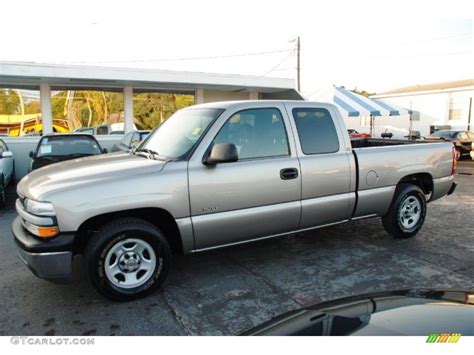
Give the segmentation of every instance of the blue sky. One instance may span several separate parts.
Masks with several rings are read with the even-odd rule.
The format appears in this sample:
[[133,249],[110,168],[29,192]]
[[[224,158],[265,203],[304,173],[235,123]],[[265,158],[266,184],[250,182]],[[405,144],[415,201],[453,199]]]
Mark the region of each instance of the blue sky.
[[[183,70],[291,77],[295,76],[294,44],[289,41],[299,35],[302,42],[302,89],[307,95],[315,90],[335,84],[377,92],[408,85],[470,78],[474,77],[473,2],[461,0],[441,1],[370,0],[348,1],[337,0],[325,1],[254,1],[243,0],[232,2],[203,0],[199,1],[83,1],[71,3],[62,1],[29,1],[23,0],[3,3],[0,30],[3,34],[0,60],[8,60]],[[181,60],[191,57],[213,57],[280,51],[259,55],[193,60]]]

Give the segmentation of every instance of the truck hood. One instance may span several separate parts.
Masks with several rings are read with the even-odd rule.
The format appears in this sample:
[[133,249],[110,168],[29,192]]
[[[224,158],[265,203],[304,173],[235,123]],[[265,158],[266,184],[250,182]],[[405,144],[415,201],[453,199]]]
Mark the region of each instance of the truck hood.
[[54,164],[35,170],[23,178],[18,185],[18,193],[29,198],[40,200],[45,193],[49,193],[60,190],[71,189],[79,185],[83,185],[111,179],[123,179],[128,177],[158,172],[162,170],[166,162],[165,161],[149,159],[143,156],[138,156],[127,153],[113,153],[70,160]]

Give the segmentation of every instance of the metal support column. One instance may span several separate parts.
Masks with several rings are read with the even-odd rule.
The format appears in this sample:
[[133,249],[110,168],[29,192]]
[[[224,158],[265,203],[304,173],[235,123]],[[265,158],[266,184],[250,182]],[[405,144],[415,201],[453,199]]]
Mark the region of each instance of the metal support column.
[[41,108],[42,126],[42,131],[43,135],[53,133],[52,109],[51,108],[51,87],[49,83],[40,83],[40,104]]
[[125,133],[129,132],[133,130],[134,121],[133,110],[133,88],[130,86],[126,86],[123,88],[124,102],[124,129]]
[[195,90],[195,104],[199,104],[204,103],[204,90],[201,88],[199,88]]

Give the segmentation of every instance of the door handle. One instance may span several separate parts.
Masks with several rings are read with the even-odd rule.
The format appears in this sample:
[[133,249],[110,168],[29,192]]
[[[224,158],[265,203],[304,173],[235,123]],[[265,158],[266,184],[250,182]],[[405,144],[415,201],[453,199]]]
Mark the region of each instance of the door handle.
[[285,168],[287,169],[282,169],[280,172],[280,178],[283,180],[287,180],[294,179],[298,177],[298,170],[295,168]]

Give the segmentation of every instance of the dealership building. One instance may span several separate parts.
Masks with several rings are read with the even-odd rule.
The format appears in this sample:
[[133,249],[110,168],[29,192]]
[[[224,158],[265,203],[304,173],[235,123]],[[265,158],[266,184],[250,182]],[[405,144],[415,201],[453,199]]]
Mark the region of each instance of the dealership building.
[[51,92],[59,90],[94,90],[118,92],[122,92],[124,99],[124,115],[125,131],[133,130],[133,93],[165,93],[194,95],[196,104],[210,102],[231,100],[284,99],[303,99],[295,89],[294,79],[253,76],[160,70],[120,68],[108,67],[62,65],[52,64],[41,64],[25,62],[10,62],[0,61],[0,88],[32,90],[39,90],[43,133],[53,133],[51,106]]
[[422,135],[427,135],[439,129],[466,130],[474,130],[474,123],[472,101],[474,94],[474,79],[462,80],[420,85],[415,85],[392,90],[371,96],[371,98],[379,99],[387,103],[396,105],[408,108],[416,112],[413,118],[414,127],[422,133]]
[[[134,130],[133,95],[143,93],[163,93],[193,95],[195,104],[210,102],[234,100],[286,99],[303,100],[302,96],[295,90],[295,83],[293,79],[225,74],[142,69],[46,64],[41,64],[25,62],[10,62],[0,61],[0,89],[28,90],[39,91],[39,96],[42,127],[43,134],[53,133],[52,96],[53,92],[66,90],[71,91],[92,90],[123,93],[123,114],[125,131]],[[3,137],[14,154],[17,179],[25,175],[28,171],[30,163],[29,152],[34,150],[39,139],[38,136],[23,136],[21,137]],[[122,137],[118,135],[100,135],[96,137],[104,148],[111,149]]]

